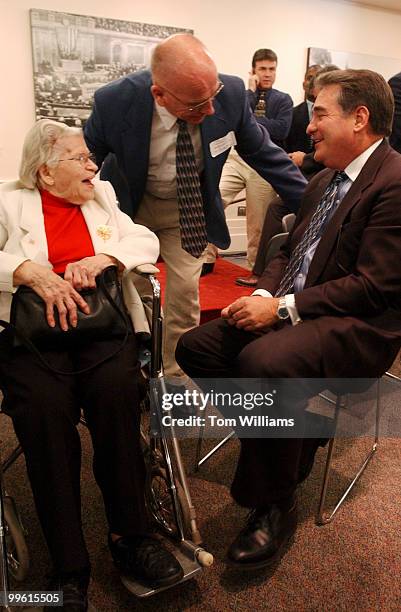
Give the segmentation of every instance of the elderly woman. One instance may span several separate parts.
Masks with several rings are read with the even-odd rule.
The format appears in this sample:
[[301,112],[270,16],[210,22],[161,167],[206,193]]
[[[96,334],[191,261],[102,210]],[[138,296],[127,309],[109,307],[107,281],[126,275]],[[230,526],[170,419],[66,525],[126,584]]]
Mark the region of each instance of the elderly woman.
[[[115,563],[121,572],[156,586],[172,584],[182,578],[182,569],[176,560],[158,541],[148,536],[144,503],[144,466],[139,439],[139,407],[137,381],[138,370],[135,337],[131,330],[122,349],[120,337],[80,343],[78,348],[43,350],[43,357],[58,371],[76,371],[73,375],[54,374],[26,346],[15,348],[9,328],[0,334],[0,384],[4,395],[3,410],[12,418],[16,434],[23,449],[38,515],[50,553],[54,571],[51,588],[64,590],[64,610],[71,612],[86,610],[90,565],[82,531],[80,499],[80,439],[76,428],[82,407],[90,431],[94,450],[94,474],[103,496],[109,529],[109,546]],[[94,180],[97,169],[80,130],[44,118],[31,129],[25,140],[19,182],[3,184],[0,189],[0,318],[9,320],[12,297],[19,285],[27,285],[41,297],[48,326],[60,325],[63,331],[76,327],[78,310],[88,314],[89,308],[79,290],[96,286],[95,278],[107,267],[116,266],[123,275],[139,264],[154,262],[158,255],[158,239],[146,228],[136,224],[117,208],[114,191],[109,183]]]

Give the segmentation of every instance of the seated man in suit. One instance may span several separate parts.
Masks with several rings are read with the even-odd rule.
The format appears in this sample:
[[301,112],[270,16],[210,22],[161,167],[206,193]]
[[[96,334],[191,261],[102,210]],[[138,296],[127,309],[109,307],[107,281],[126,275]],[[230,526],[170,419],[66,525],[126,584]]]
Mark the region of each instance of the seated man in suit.
[[284,144],[285,150],[289,153],[300,151],[307,153],[311,152],[313,149],[311,138],[307,135],[306,130],[311,118],[313,105],[315,98],[313,88],[313,81],[316,74],[322,66],[315,64],[308,67],[304,76],[303,87],[305,94],[305,100],[294,107],[292,121],[290,130]]
[[[385,138],[390,134],[393,112],[393,98],[389,87],[381,75],[368,70],[338,70],[319,76],[319,89],[308,131],[315,144],[315,159],[327,167],[312,179],[305,192],[293,231],[277,256],[270,262],[253,295],[240,298],[222,310],[222,317],[184,335],[178,345],[176,356],[183,369],[194,378],[214,378],[303,379],[302,397],[285,407],[297,411],[301,419],[308,399],[327,386],[327,378],[379,377],[390,367],[401,345],[401,206],[401,156],[388,145]],[[245,526],[229,548],[228,559],[239,567],[256,568],[266,566],[279,556],[297,526],[296,488],[311,469],[318,439],[242,438],[240,457],[231,491],[238,504],[253,509]]]

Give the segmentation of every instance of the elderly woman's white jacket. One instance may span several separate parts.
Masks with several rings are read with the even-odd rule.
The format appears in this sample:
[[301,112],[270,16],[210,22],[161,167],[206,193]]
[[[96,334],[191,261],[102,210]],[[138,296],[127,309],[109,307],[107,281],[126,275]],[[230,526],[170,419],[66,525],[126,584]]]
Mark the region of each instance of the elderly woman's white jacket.
[[[26,189],[18,181],[0,184],[0,319],[9,320],[12,293],[18,288],[13,285],[13,274],[16,268],[27,259],[50,268],[52,267],[48,259],[48,252],[41,198],[39,191]],[[91,237],[95,254],[103,253],[117,258],[125,267],[128,272],[139,265],[156,262],[159,252],[159,242],[155,234],[145,227],[134,223],[130,218],[118,208],[114,191],[110,183],[103,181],[95,180],[94,198],[81,206],[82,211]],[[131,287],[131,297],[127,302],[133,302]],[[129,285],[125,280],[124,289]]]

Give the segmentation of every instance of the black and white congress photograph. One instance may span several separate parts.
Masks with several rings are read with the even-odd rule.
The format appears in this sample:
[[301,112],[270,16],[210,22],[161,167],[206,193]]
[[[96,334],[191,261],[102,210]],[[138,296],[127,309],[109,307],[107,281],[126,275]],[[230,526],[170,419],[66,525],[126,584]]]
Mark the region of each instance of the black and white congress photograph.
[[125,75],[149,67],[153,47],[161,40],[173,34],[183,32],[193,33],[193,30],[169,26],[151,24],[37,9],[30,9],[32,43],[33,67],[36,119],[49,118],[60,121],[72,126],[82,126],[90,114],[94,92],[101,86]]

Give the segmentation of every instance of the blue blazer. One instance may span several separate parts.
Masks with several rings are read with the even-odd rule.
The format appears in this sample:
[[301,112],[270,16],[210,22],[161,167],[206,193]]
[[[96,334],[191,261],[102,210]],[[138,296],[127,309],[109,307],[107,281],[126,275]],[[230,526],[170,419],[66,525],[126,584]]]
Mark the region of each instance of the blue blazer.
[[[297,211],[306,183],[302,175],[281,148],[273,144],[266,130],[257,123],[250,110],[243,82],[237,77],[220,75],[225,87],[214,101],[215,114],[206,117],[200,126],[204,161],[204,170],[200,178],[203,198],[208,240],[224,250],[230,245],[230,238],[219,191],[219,183],[223,166],[229,153],[229,149],[212,158],[209,144],[233,131],[237,142],[236,148],[241,157],[272,185],[291,210]],[[132,74],[109,84],[96,91],[92,113],[85,125],[84,131],[88,146],[95,154],[99,168],[110,152],[115,156],[107,161],[102,173],[102,179],[111,180],[116,189],[122,209],[134,218],[144,194],[147,178],[153,107],[154,103],[150,88],[152,83],[150,72],[146,70]]]

